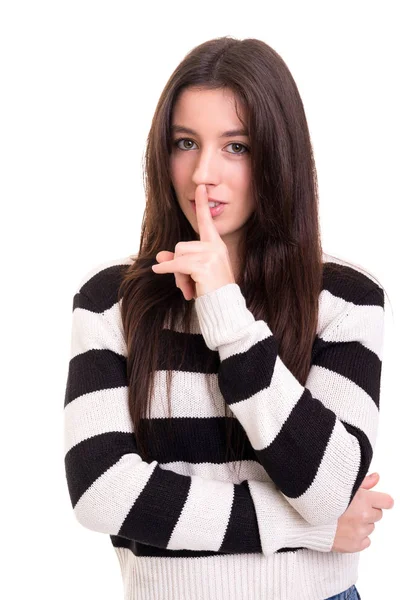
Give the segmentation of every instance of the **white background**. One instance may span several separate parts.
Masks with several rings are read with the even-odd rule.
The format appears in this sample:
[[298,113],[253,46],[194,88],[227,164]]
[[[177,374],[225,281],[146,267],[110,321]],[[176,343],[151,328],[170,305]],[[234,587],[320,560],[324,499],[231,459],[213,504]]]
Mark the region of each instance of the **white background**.
[[192,2],[149,3],[89,1],[8,1],[0,3],[0,186],[2,213],[2,426],[2,559],[1,598],[79,599],[123,599],[123,587],[117,559],[108,536],[85,529],[75,520],[67,491],[63,460],[63,404],[68,366],[73,293],[84,274],[97,263],[137,252],[144,201],[141,160],[154,109],[167,79],[186,53],[205,40],[226,35],[259,38],[274,48],[287,63],[302,96],[311,133],[319,180],[323,250],[364,267],[380,280],[388,294],[382,380],[380,428],[371,470],[380,472],[381,479],[375,490],[390,493],[395,500],[394,509],[387,510],[371,536],[371,546],[362,553],[357,585],[363,600],[398,597],[399,481],[399,462],[398,319],[400,303],[399,274],[399,22],[395,15],[396,2],[292,2]]

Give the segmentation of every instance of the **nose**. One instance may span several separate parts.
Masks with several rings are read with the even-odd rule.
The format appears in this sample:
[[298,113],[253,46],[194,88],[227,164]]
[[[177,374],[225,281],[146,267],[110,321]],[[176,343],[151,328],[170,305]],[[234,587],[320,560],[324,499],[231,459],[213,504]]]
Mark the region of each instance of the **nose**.
[[197,186],[201,184],[212,185],[217,185],[219,182],[219,174],[222,170],[215,152],[210,149],[199,152],[198,158],[195,167],[192,178],[193,182]]

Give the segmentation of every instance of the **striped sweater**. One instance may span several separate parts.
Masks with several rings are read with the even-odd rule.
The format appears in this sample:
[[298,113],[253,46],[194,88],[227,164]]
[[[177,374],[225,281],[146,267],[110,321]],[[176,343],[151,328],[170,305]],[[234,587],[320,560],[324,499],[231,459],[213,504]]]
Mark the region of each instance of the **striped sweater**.
[[[125,600],[322,600],[347,589],[357,581],[359,553],[340,553],[331,551],[339,518],[346,510],[369,469],[377,436],[384,323],[384,289],[365,270],[325,254],[323,284],[319,299],[318,326],[312,352],[312,363],[305,387],[298,382],[279,357],[277,341],[266,322],[253,317],[237,283],[231,283],[195,299],[194,318],[189,335],[192,348],[182,365],[179,351],[174,353],[176,364],[158,364],[151,404],[152,427],[159,442],[154,461],[144,462],[138,452],[128,407],[127,352],[117,292],[123,270],[135,259],[131,256],[99,264],[84,276],[73,298],[71,350],[64,406],[65,473],[73,511],[79,523],[88,529],[108,534],[117,555],[123,579]],[[236,462],[225,462],[225,420],[230,417],[237,435],[243,435],[244,451],[240,472]],[[164,342],[174,344],[178,350],[184,341],[182,331],[163,328]],[[172,418],[167,417],[166,384],[167,368],[172,371],[171,404]],[[214,358],[211,370],[203,368],[211,352]],[[231,411],[225,416],[225,402]]]

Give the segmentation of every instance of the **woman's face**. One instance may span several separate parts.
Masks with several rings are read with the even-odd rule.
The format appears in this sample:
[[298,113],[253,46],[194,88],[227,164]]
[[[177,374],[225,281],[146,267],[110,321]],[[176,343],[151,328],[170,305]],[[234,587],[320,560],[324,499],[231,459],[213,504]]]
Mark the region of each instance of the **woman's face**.
[[193,203],[196,187],[205,183],[209,198],[226,203],[223,211],[220,215],[213,217],[214,223],[221,237],[231,250],[235,248],[242,228],[254,210],[254,203],[251,188],[251,176],[249,146],[249,138],[246,132],[225,134],[225,132],[244,129],[236,114],[233,93],[228,90],[205,90],[197,91],[186,87],[177,99],[172,116],[172,152],[170,158],[170,163],[172,182],[180,207],[195,231],[199,234]]

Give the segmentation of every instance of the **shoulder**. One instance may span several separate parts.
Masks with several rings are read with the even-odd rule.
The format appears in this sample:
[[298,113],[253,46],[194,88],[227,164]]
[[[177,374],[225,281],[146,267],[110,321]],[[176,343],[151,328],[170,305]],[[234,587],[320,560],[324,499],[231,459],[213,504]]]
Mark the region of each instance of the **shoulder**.
[[323,252],[323,275],[322,288],[321,292],[326,292],[347,302],[356,303],[362,303],[365,296],[369,300],[375,297],[377,302],[383,306],[384,298],[384,290],[383,286],[375,274],[369,271],[363,266]]
[[363,266],[323,252],[323,274],[322,287],[319,299],[319,319],[317,333],[322,336],[328,328],[340,326],[351,313],[355,319],[366,320],[381,319],[384,307],[384,289],[378,278]]
[[135,255],[129,255],[123,257],[110,259],[97,263],[89,270],[82,275],[78,286],[77,295],[81,295],[87,298],[96,306],[99,311],[103,312],[107,310],[117,302],[118,290],[124,274],[133,263],[135,259]]

